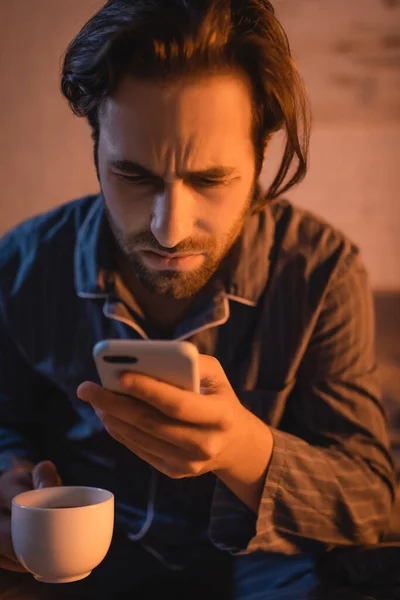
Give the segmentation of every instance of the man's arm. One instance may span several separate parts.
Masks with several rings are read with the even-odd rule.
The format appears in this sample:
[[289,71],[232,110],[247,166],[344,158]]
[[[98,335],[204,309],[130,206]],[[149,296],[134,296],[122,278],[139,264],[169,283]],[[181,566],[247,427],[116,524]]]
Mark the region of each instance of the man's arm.
[[42,379],[29,365],[18,349],[14,341],[7,330],[3,310],[0,302],[0,473],[17,466],[32,465],[40,461],[39,451],[36,442],[39,438],[39,422],[42,417],[38,401],[35,405],[34,399],[39,400],[44,391],[44,384]]
[[[311,339],[297,374],[297,382],[288,399],[279,430],[272,429],[273,450],[264,481],[257,517],[234,493],[235,485],[218,481],[212,511],[210,536],[217,545],[234,553],[260,550],[289,553],[318,550],[327,546],[376,543],[386,526],[394,496],[394,470],[389,448],[385,418],[375,373],[373,310],[366,274],[357,256],[331,283]],[[252,449],[242,458],[243,462],[251,459]],[[262,396],[263,392],[258,389],[255,394]]]
[[233,466],[229,469],[218,471],[214,471],[214,474],[251,510],[257,515],[265,484],[266,475],[271,460],[273,447],[273,436],[270,428],[254,415],[249,414],[249,421],[247,429],[247,434],[242,443],[237,445],[231,458]]

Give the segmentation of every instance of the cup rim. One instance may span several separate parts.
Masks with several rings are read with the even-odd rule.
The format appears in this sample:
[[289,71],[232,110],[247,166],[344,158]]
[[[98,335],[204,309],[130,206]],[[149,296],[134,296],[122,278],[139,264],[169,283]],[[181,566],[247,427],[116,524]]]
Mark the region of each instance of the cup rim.
[[[70,510],[77,511],[90,508],[91,507],[106,503],[114,499],[114,495],[111,491],[101,488],[90,486],[49,486],[51,487],[29,490],[17,494],[12,500],[12,506],[29,510],[45,512],[50,511],[61,511]],[[19,502],[18,498],[25,495],[35,493],[39,493],[49,489],[61,488],[64,490],[87,490],[104,492],[108,496],[105,498],[87,505],[79,506],[74,506],[62,508],[42,507],[26,505]]]

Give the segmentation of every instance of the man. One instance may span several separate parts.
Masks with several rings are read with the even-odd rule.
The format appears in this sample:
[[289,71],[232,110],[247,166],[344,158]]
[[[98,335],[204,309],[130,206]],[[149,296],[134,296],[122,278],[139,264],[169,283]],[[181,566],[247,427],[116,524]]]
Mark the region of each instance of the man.
[[[66,51],[61,88],[76,114],[88,117],[92,130],[101,195],[83,198],[21,224],[3,237],[0,250],[1,363],[0,382],[2,541],[2,568],[19,571],[9,535],[10,521],[8,510],[13,494],[40,485],[91,485],[112,490],[116,500],[116,530],[110,554],[88,579],[53,590],[21,575],[9,575],[8,586],[25,582],[31,598],[55,597],[116,598],[139,589],[148,595],[155,580],[175,591],[186,580],[185,598],[193,598],[203,579],[211,579],[199,596],[246,598],[307,598],[317,589],[316,558],[333,547],[377,543],[384,531],[393,499],[394,477],[375,372],[371,299],[366,274],[354,245],[328,225],[278,198],[306,174],[309,119],[306,95],[292,60],[286,37],[269,2],[200,0],[110,0],[85,26]],[[94,343],[109,338],[190,340],[200,350],[201,394],[188,393],[139,374],[121,379],[130,398],[101,389],[92,357]],[[282,128],[288,138],[281,167],[268,193],[261,191],[258,181],[271,135]],[[298,167],[287,182],[294,158]]]

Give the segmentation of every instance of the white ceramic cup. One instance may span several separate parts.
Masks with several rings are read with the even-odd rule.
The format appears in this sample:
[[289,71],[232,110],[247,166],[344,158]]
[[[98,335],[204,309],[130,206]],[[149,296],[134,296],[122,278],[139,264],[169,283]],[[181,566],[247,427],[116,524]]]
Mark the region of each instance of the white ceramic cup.
[[90,575],[91,571],[100,564],[108,552],[112,539],[114,523],[114,497],[111,492],[96,488],[59,486],[23,492],[13,498],[11,531],[14,550],[19,561],[37,580],[48,583],[67,583],[80,580]]

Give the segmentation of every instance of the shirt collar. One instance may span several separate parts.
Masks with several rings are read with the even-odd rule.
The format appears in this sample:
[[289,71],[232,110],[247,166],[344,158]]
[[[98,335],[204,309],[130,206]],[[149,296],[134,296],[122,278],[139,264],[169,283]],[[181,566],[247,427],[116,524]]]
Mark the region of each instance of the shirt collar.
[[226,289],[227,296],[231,299],[249,305],[256,305],[267,284],[270,264],[270,256],[273,245],[275,227],[270,207],[266,206],[262,211],[254,215],[249,215],[244,224],[242,232],[232,251],[232,258],[227,268]]
[[75,287],[77,294],[81,297],[108,297],[114,286],[115,263],[112,256],[108,223],[104,212],[102,195],[101,194],[94,199],[90,209],[78,231],[75,249]]
[[[222,284],[229,299],[252,306],[256,305],[267,283],[270,263],[270,255],[273,244],[275,226],[270,208],[267,204],[258,214],[247,216],[242,232],[229,255],[222,277]],[[81,297],[108,297],[114,290],[114,285],[116,265],[111,252],[111,234],[105,212],[101,193],[94,201],[78,232],[75,249],[75,286],[77,294]]]

